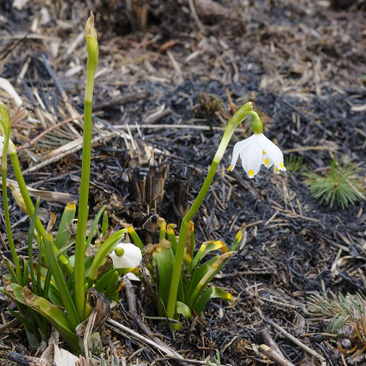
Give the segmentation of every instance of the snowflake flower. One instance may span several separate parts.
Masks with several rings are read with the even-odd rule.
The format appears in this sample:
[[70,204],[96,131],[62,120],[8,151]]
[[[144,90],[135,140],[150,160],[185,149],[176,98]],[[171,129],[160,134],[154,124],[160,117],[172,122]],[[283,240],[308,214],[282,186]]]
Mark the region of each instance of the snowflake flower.
[[118,243],[111,254],[112,261],[115,268],[134,268],[138,266],[141,262],[142,258],[141,250],[136,246],[130,243]]
[[286,171],[283,162],[283,154],[277,146],[261,133],[254,133],[252,136],[235,144],[231,164],[228,170],[232,171],[234,169],[239,156],[240,156],[243,167],[249,178],[253,178],[259,171],[262,164],[267,168],[273,167],[274,172],[279,175],[279,171]]

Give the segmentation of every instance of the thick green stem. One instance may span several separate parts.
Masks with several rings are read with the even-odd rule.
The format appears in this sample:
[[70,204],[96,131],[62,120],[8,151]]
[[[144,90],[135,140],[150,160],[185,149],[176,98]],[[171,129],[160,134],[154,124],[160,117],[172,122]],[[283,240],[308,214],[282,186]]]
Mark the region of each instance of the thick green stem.
[[95,74],[98,62],[98,43],[96,37],[96,32],[94,26],[94,17],[92,13],[87,22],[85,30],[88,51],[86,88],[84,106],[84,120],[83,143],[82,164],[78,219],[75,248],[75,266],[74,270],[75,276],[75,302],[79,318],[84,321],[85,315],[85,252],[86,230],[88,215],[89,183],[90,179],[91,147],[92,129],[92,104]]
[[74,269],[75,279],[75,300],[79,317],[84,320],[85,296],[85,266],[84,262],[85,258],[85,250],[86,230],[88,215],[88,206],[89,188],[90,172],[91,146],[92,118],[91,119],[92,101],[85,101],[84,108],[84,122],[83,147],[81,181],[79,202],[78,219],[76,239],[75,250],[75,265]]
[[252,103],[247,103],[236,112],[229,122],[223,136],[203,185],[196,199],[190,209],[184,217],[181,225],[177,247],[169,294],[167,306],[167,318],[174,318],[176,306],[178,289],[181,276],[188,229],[189,220],[191,221],[201,205],[209,189],[218,166],[229,143],[235,129],[245,118],[252,114]]

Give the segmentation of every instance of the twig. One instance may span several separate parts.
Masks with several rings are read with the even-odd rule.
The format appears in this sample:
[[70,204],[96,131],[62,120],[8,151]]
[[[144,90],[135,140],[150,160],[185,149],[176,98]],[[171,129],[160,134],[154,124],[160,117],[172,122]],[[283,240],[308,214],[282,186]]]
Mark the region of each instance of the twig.
[[192,14],[192,16],[197,24],[199,28],[201,33],[204,33],[205,29],[197,14],[195,6],[193,0],[188,0],[190,9]]
[[279,331],[294,343],[301,347],[302,349],[316,358],[321,362],[322,366],[326,366],[326,359],[315,351],[307,346],[299,340],[293,336],[280,326],[272,321],[272,320],[265,318],[264,317],[264,321],[268,323],[278,330]]
[[258,347],[258,351],[266,356],[271,360],[282,366],[295,366],[295,365],[286,359],[285,359],[283,355],[278,353],[274,350],[266,345],[263,344]]
[[137,315],[136,297],[134,288],[131,282],[127,276],[124,276],[124,280],[126,284],[126,293],[129,311],[131,313],[136,313]]
[[7,358],[11,361],[15,361],[18,365],[31,366],[54,366],[54,363],[52,362],[47,361],[37,357],[33,357],[21,354],[21,353],[14,352],[10,352],[7,354]]
[[133,285],[132,285],[130,280],[125,276],[126,289],[126,293],[129,309],[128,315],[140,329],[144,333],[155,342],[166,349],[172,354],[176,357],[181,358],[181,357],[176,351],[172,349],[162,341],[162,340],[155,336],[153,332],[149,328],[142,320],[138,314],[137,309],[136,301],[136,297]]
[[154,347],[162,352],[168,357],[177,360],[181,361],[185,361],[184,358],[175,352],[173,352],[168,348],[165,346],[163,346],[152,340],[146,337],[141,335],[135,331],[111,319],[108,319],[107,322],[109,324],[110,328],[114,330],[116,332],[124,336],[123,332],[127,333],[131,335],[142,342],[151,346]]
[[[53,80],[57,89],[58,90],[65,105],[74,122],[79,124],[80,126],[80,121],[78,121],[79,115],[75,110],[71,104],[57,76],[49,64],[47,59],[45,55],[41,55],[45,66],[49,74]],[[68,125],[69,130],[75,134],[76,136],[80,136],[80,134],[72,125]]]
[[265,344],[273,349],[273,351],[277,352],[280,355],[284,356],[282,352],[277,344],[270,335],[266,329],[263,329],[260,333]]

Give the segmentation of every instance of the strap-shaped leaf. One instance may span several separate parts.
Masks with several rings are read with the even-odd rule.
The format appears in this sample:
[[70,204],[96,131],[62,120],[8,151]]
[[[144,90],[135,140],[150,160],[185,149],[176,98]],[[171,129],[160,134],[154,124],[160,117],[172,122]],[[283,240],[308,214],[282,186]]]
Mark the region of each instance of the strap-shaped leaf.
[[61,309],[45,299],[34,294],[26,287],[23,288],[17,284],[13,283],[5,283],[5,292],[14,300],[23,304],[34,310],[43,316],[59,331],[75,353],[79,351],[78,340],[67,317]]
[[70,238],[71,234],[70,235],[70,230],[72,219],[73,221],[75,217],[76,207],[75,201],[67,204],[62,215],[59,227],[56,235],[55,244],[58,249],[61,249],[67,242]]
[[158,291],[159,299],[158,310],[160,316],[166,316],[166,308],[168,299],[171,280],[174,262],[174,255],[171,246],[171,244],[168,240],[164,239],[156,246],[152,255],[155,262],[158,268]]
[[202,295],[196,302],[192,307],[193,311],[198,315],[200,315],[205,307],[208,301],[213,298],[218,298],[229,301],[233,301],[234,300],[232,295],[221,288],[212,286],[205,290]]
[[227,247],[225,243],[221,241],[208,241],[210,242],[205,242],[203,243],[198,251],[195,256],[192,263],[193,267],[197,265],[207,254],[215,250],[225,249],[223,251],[227,251]]
[[93,260],[88,277],[89,279],[89,286],[91,286],[93,282],[97,277],[98,271],[99,266],[103,260],[108,254],[116,243],[123,238],[127,230],[123,229],[116,232],[109,236],[106,240],[100,247]]
[[244,239],[245,241],[246,236],[244,235],[246,231],[246,225],[247,224],[243,223],[234,240],[230,246],[229,249],[231,251],[235,251],[239,245]]
[[[94,219],[90,230],[89,235],[87,239],[85,248],[88,248],[91,243],[92,239],[94,236],[97,229],[97,226],[100,219],[106,207],[106,205],[105,205],[101,207]],[[108,224],[108,217],[106,223],[104,221],[105,221],[103,217],[103,220],[104,225]]]
[[[113,300],[115,297],[116,291],[118,291],[119,281],[119,273],[116,271],[114,271],[111,278],[106,290],[105,293],[104,293],[107,298]],[[117,302],[118,300],[118,292],[117,294]]]
[[142,241],[139,236],[135,230],[131,225],[125,224],[124,226],[128,233],[131,237],[134,243],[139,249],[143,251],[144,250],[144,246]]
[[169,224],[167,227],[167,236],[169,241],[172,245],[172,248],[174,255],[176,251],[177,241],[176,236],[174,230],[174,228],[177,226],[174,224]]
[[114,275],[114,274],[116,271],[115,269],[111,269],[111,270],[106,271],[100,278],[97,282],[94,287],[97,291],[101,293],[107,289],[109,283]]
[[54,244],[46,238],[45,245],[47,257],[48,257],[51,271],[57,287],[60,293],[64,307],[72,325],[74,330],[80,322],[73,299],[72,298],[69,290],[63,273],[56,258],[56,255],[53,248]]
[[186,241],[186,245],[184,258],[186,263],[188,263],[188,267],[191,274],[193,256],[195,249],[195,243],[194,228],[194,224],[191,220],[188,225],[188,229]]
[[[192,285],[190,289],[190,296],[186,298],[188,299],[187,304],[191,306],[193,305],[195,301],[199,298],[205,289],[214,277],[227,262],[236,252],[228,252],[212,259],[215,259],[210,265],[205,265],[211,261],[209,261],[199,268],[195,273],[192,279],[196,285]],[[201,272],[201,270],[203,266],[204,268]],[[198,274],[196,277],[195,275]]]

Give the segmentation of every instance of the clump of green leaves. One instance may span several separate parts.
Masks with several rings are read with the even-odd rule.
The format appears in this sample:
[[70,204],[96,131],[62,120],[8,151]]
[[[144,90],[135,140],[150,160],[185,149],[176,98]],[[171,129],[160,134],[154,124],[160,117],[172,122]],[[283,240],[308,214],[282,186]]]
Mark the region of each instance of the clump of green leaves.
[[310,296],[307,306],[308,311],[314,315],[330,319],[327,331],[328,335],[332,335],[339,351],[348,356],[351,355],[355,356],[366,351],[366,298],[364,294],[360,293],[343,295],[331,293],[331,297],[324,295],[316,295]]
[[322,203],[326,204],[332,208],[336,204],[343,208],[347,207],[350,204],[354,204],[359,200],[365,198],[365,189],[361,178],[357,174],[360,170],[356,165],[350,162],[349,163],[337,162],[336,158],[334,157],[331,162],[328,170],[323,176],[316,173],[303,173],[307,178],[306,182],[310,187],[311,194]]
[[285,157],[285,159],[284,164],[288,172],[289,171],[295,173],[299,172],[304,167],[303,158],[301,155],[289,155]]
[[[234,254],[236,249],[242,241],[245,226],[239,231],[232,244],[228,247],[221,241],[211,241],[205,242],[198,246],[195,239],[193,222],[189,222],[187,237],[182,265],[183,269],[179,284],[177,296],[177,307],[175,319],[179,319],[179,315],[188,318],[193,318],[193,315],[200,315],[210,299],[217,298],[228,301],[235,300],[231,294],[218,287],[211,285],[211,281],[215,276],[227,263]],[[149,244],[146,248],[146,257],[145,262],[150,274],[150,284],[147,288],[156,289],[156,294],[150,294],[154,297],[158,299],[158,312],[161,317],[166,317],[169,295],[169,291],[173,277],[173,268],[177,253],[177,245],[179,238],[174,231],[175,225],[171,224],[167,225],[164,219],[158,218],[156,228],[160,241],[156,244]],[[142,242],[132,226],[126,225],[128,233],[136,245]],[[182,325],[176,322],[172,324],[174,328],[179,329]]]
[[340,293],[336,294],[330,292],[330,296],[317,294],[309,296],[307,308],[310,313],[330,319],[332,319],[330,323],[330,329],[335,330],[337,327],[334,321],[341,317],[345,319],[354,320],[360,314],[364,314],[366,307],[366,298],[364,294],[360,293],[344,295]]
[[[39,202],[34,206],[23,177],[15,147],[10,138],[10,119],[4,104],[0,102],[0,151],[3,207],[8,241],[11,250],[13,263],[6,259],[8,274],[3,275],[4,286],[0,290],[12,299],[18,310],[17,312],[10,309],[11,313],[24,324],[30,345],[37,346],[40,341],[48,339],[48,322],[56,328],[75,353],[80,353],[80,338],[84,335],[89,316],[94,319],[99,318],[101,325],[109,314],[109,300],[118,300],[119,284],[119,275],[128,272],[134,268],[115,268],[108,256],[128,230],[124,229],[112,233],[108,226],[108,217],[103,206],[96,215],[89,233],[87,233],[88,206],[91,151],[92,121],[92,104],[94,81],[98,60],[98,45],[94,23],[94,17],[92,13],[86,24],[85,35],[88,49],[87,76],[84,111],[82,168],[76,233],[72,230],[76,215],[76,202],[68,204],[63,212],[56,237],[51,230],[57,218],[51,212],[49,225],[45,228],[38,216]],[[7,191],[7,162],[8,154],[19,189],[14,196],[19,206],[29,215],[31,222],[28,238],[28,260],[19,256],[13,240]],[[38,258],[33,255],[33,242],[37,242]],[[103,214],[101,232],[98,228],[98,224]],[[68,251],[75,247],[74,256]],[[91,246],[94,237],[96,246]]]

